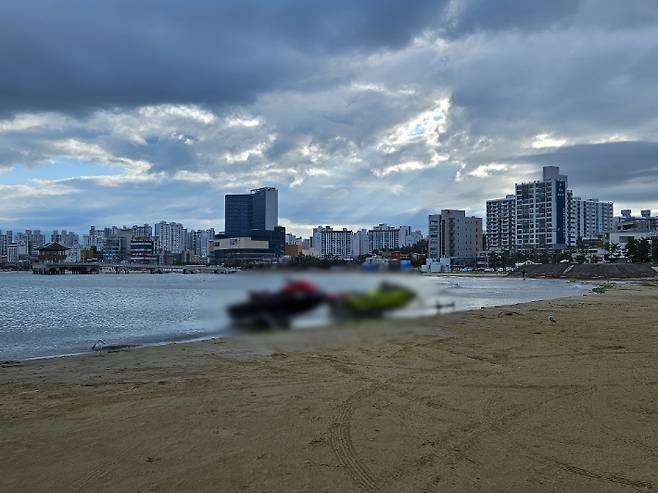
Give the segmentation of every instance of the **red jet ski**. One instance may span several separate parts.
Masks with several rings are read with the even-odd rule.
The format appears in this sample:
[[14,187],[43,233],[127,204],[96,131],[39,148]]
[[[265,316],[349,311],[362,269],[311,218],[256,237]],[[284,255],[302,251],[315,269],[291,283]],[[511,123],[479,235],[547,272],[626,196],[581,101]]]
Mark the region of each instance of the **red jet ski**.
[[305,280],[298,280],[289,282],[277,292],[259,292],[251,293],[247,301],[228,306],[228,312],[235,323],[253,327],[288,327],[293,317],[313,309],[327,300],[327,296],[312,283]]

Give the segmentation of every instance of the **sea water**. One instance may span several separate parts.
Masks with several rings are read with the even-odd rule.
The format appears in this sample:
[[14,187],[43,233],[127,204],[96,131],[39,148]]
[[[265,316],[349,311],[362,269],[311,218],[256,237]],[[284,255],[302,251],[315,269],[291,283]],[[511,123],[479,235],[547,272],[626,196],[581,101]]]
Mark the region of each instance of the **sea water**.
[[[226,313],[227,306],[247,298],[251,291],[276,290],[290,278],[308,278],[326,292],[342,292],[374,288],[385,279],[412,288],[419,295],[414,303],[393,316],[408,317],[437,314],[441,305],[443,311],[477,309],[483,307],[578,295],[586,288],[580,284],[563,281],[497,277],[396,275],[341,273],[288,274],[270,273],[239,273],[230,275],[202,274],[122,274],[40,276],[29,273],[0,273],[0,361],[71,354],[87,352],[99,338],[109,345],[161,343],[230,335],[234,332]],[[297,325],[322,326],[330,323],[327,309],[319,309],[297,321]]]

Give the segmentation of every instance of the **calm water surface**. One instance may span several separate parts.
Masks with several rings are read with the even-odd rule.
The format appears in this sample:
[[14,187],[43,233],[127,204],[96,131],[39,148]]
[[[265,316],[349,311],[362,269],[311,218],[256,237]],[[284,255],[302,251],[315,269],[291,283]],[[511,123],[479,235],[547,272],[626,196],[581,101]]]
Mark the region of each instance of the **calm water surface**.
[[[245,298],[249,291],[275,289],[283,284],[290,275],[241,273],[232,275],[135,274],[125,275],[88,275],[40,276],[24,273],[2,273],[0,277],[0,360],[32,358],[84,352],[99,338],[110,344],[149,344],[227,335],[232,332],[225,311],[227,305]],[[455,303],[455,310],[460,310],[576,295],[585,289],[581,284],[558,281],[486,277],[431,277],[416,275],[399,275],[386,278],[413,288],[420,295],[414,305],[395,315],[407,317],[437,313],[436,304]],[[327,291],[340,291],[364,289],[377,286],[385,277],[377,274],[329,273],[304,275]],[[329,321],[326,309],[321,309],[298,321],[299,325],[322,325]]]

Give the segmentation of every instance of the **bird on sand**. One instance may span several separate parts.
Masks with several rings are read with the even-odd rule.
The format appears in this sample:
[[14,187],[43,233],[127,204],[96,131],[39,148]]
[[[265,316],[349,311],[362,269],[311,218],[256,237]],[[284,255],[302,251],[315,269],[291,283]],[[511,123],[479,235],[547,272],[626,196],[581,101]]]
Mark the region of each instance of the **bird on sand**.
[[558,322],[557,321],[554,313],[549,313],[548,317],[548,321],[554,324]]
[[105,341],[101,339],[99,339],[92,347],[91,349],[99,354],[100,354],[105,344]]

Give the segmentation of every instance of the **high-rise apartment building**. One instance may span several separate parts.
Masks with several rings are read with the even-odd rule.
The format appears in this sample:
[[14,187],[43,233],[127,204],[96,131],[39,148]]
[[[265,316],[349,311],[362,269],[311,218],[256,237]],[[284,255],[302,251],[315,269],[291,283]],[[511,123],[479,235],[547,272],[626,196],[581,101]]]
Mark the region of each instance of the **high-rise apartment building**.
[[398,250],[400,247],[400,229],[395,227],[389,226],[385,224],[379,224],[368,231],[369,241],[369,253],[385,251]]
[[547,166],[543,168],[543,181],[516,184],[516,250],[553,249],[562,249],[570,245],[570,237],[569,233],[570,219],[567,194],[567,176],[559,174],[559,167]]
[[209,254],[209,243],[214,240],[215,232],[213,228],[212,229],[192,231],[188,232],[188,250],[194,251],[194,254],[200,257],[207,257]]
[[399,240],[400,248],[413,246],[423,239],[423,236],[421,230],[412,230],[410,226],[400,226],[399,231]]
[[507,250],[511,250],[515,248],[516,200],[516,195],[507,195],[506,198],[490,200],[486,202],[486,217],[487,221],[486,240],[486,246],[488,250],[496,250],[500,251]]
[[561,174],[558,166],[545,166],[543,170],[542,180],[525,183],[515,184],[515,195],[509,195],[505,198],[487,201],[487,250],[559,250],[570,247],[574,247],[579,239],[596,237],[613,228],[613,203],[600,201],[596,199],[583,199],[573,196],[573,191],[569,190],[567,176]]
[[159,246],[165,251],[172,253],[180,253],[184,251],[186,239],[183,226],[182,224],[174,222],[169,223],[164,221],[161,221],[155,225],[155,236],[159,238]]
[[[45,245],[45,236],[38,230],[25,230],[25,232],[19,233],[16,234],[15,241],[19,246],[19,256],[23,257],[30,256],[36,257],[38,254],[38,249]],[[27,253],[23,253],[25,249]]]
[[576,240],[584,238],[593,238],[613,229],[614,212],[612,202],[604,202],[597,199],[582,199],[576,196],[571,202],[572,226],[573,234]]
[[482,218],[472,217],[467,217],[464,210],[442,210],[440,214],[430,215],[428,227],[428,256],[432,259],[448,258],[459,259],[475,259],[483,247]]
[[334,258],[351,259],[353,255],[352,243],[353,237],[353,232],[345,228],[341,230],[335,230],[329,226],[324,227],[320,226],[313,229],[313,248],[316,255],[322,258]]
[[145,224],[141,225],[132,225],[132,237],[141,238],[148,238],[153,236],[153,227],[149,224]]
[[266,230],[273,231],[278,225],[278,192],[276,188],[269,187],[250,190],[250,194],[229,194],[225,196],[225,234],[231,236],[247,235],[253,230]]
[[4,259],[5,261],[8,254],[8,248],[11,243],[13,243],[13,235],[12,231],[5,231],[4,233],[0,230],[0,264]]
[[18,263],[19,259],[19,255],[18,244],[16,243],[9,243],[7,249],[7,263],[11,264],[15,264]]
[[367,255],[371,252],[369,246],[369,235],[367,229],[362,229],[353,233],[352,246],[352,253],[354,258]]
[[68,232],[65,230],[60,231],[54,230],[49,241],[57,243],[69,248],[74,245],[79,243],[79,237],[76,233],[72,232]]

